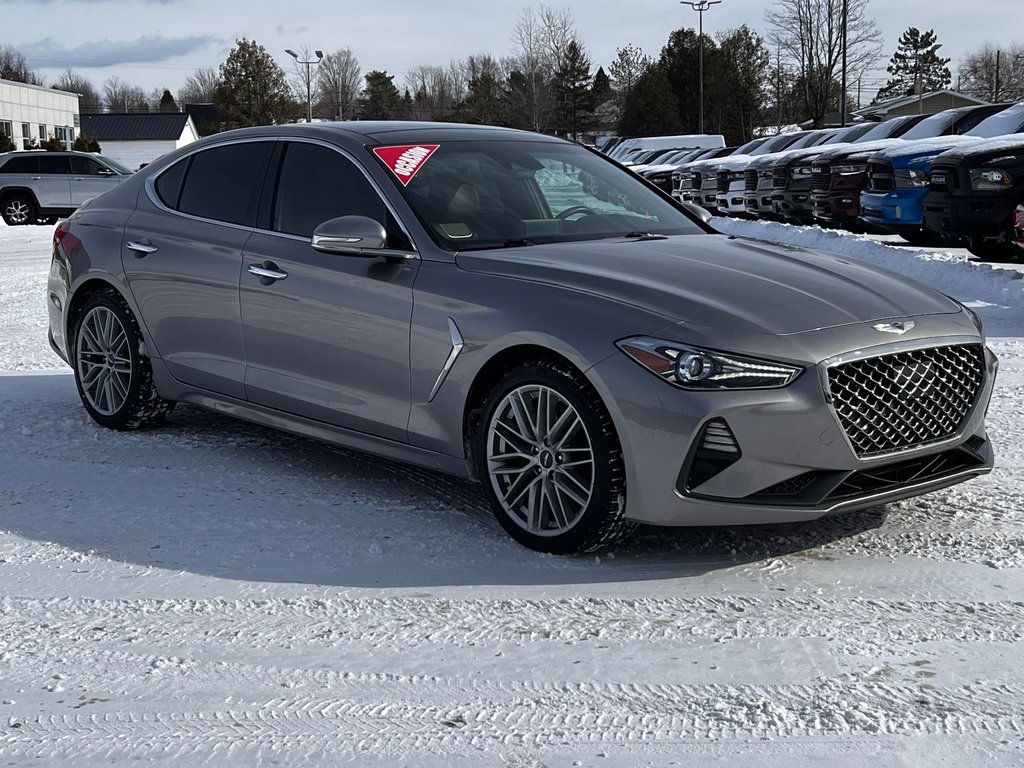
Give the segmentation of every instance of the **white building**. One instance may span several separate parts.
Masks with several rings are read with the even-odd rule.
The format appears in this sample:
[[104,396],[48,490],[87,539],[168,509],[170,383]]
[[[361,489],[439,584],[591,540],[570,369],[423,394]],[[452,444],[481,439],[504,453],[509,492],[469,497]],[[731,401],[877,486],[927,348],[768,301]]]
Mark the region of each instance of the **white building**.
[[84,136],[96,138],[100,145],[102,154],[133,170],[149,163],[166,153],[194,142],[199,138],[195,125],[188,114],[175,112],[156,112],[152,113],[90,114],[82,115],[80,133]]
[[11,138],[17,149],[29,149],[34,142],[41,143],[55,135],[68,149],[72,148],[79,122],[79,110],[78,95],[45,87],[0,79],[0,133]]

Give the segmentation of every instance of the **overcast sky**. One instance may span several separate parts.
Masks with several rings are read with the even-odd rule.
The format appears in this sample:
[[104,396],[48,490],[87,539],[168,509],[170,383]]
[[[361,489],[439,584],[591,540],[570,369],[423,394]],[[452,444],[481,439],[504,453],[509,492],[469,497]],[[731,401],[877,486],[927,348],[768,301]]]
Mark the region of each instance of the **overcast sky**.
[[[217,67],[226,57],[237,37],[245,36],[260,42],[290,74],[295,67],[285,48],[334,50],[347,47],[356,54],[364,71],[385,69],[402,89],[407,70],[421,64],[445,64],[473,53],[509,54],[511,48],[510,33],[525,4],[482,2],[478,0],[378,0],[360,3],[331,0],[292,2],[253,0],[0,0],[0,44],[12,44],[50,81],[68,66],[89,77],[98,88],[111,75],[148,90],[166,87],[175,93],[190,73],[198,67]],[[866,101],[885,80],[884,66],[907,26],[936,29],[944,56],[951,57],[955,85],[957,60],[987,42],[1004,46],[1024,39],[1024,10],[1019,0],[872,0],[867,11],[880,24],[885,40],[884,62],[863,85]],[[586,3],[547,3],[554,8],[568,7],[596,68],[611,63],[617,48],[631,42],[656,58],[672,29],[682,26],[697,27],[697,13],[673,0],[590,0]],[[765,3],[760,0],[725,0],[704,13],[705,31],[712,34],[746,24],[763,35]]]

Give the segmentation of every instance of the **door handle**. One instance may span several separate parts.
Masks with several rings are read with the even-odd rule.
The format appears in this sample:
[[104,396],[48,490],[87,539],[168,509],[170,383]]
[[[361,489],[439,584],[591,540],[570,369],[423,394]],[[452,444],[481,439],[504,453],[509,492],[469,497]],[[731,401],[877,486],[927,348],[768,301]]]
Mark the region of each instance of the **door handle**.
[[40,176],[33,176],[29,178],[31,179],[29,180],[36,181],[40,180],[43,178]]
[[158,250],[158,246],[148,243],[130,241],[126,243],[126,247],[140,257],[156,252]]
[[263,280],[272,281],[287,279],[288,273],[273,266],[269,267],[259,264],[250,264],[248,267],[248,272],[261,278],[261,283]]

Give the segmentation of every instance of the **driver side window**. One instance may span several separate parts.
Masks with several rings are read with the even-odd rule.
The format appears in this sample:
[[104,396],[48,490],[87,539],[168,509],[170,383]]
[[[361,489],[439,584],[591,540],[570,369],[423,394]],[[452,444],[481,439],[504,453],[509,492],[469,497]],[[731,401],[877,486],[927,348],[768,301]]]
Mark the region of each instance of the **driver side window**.
[[330,219],[350,215],[365,216],[383,224],[388,232],[388,247],[406,249],[412,247],[401,233],[383,200],[361,171],[349,160],[338,152],[323,146],[299,142],[288,142],[284,152],[272,209],[271,228],[275,231],[309,238],[317,226]]

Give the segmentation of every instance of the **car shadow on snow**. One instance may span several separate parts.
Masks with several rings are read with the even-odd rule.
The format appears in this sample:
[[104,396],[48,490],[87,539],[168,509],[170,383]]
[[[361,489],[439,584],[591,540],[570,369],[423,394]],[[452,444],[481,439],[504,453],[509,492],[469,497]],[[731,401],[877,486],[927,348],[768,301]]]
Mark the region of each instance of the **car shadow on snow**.
[[139,432],[118,434],[91,423],[80,404],[70,375],[0,375],[0,461],[6,469],[0,481],[0,528],[39,544],[29,557],[75,560],[101,557],[141,566],[250,582],[300,583],[350,587],[422,587],[446,585],[547,585],[693,577],[738,566],[771,566],[777,559],[798,553],[824,559],[842,556],[835,547],[820,553],[819,548],[877,527],[885,521],[885,510],[875,509],[799,524],[725,528],[641,528],[633,538],[597,555],[558,557],[530,552],[509,539],[494,520],[476,484],[264,428],[188,406],[179,407],[163,426]]

